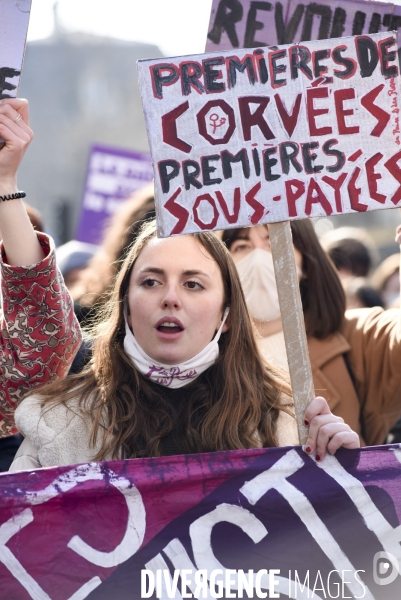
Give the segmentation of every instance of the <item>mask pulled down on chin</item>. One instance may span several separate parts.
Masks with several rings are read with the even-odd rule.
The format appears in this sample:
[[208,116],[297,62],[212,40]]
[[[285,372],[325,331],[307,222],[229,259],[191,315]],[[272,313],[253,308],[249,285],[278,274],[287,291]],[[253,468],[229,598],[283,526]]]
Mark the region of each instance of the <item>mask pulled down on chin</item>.
[[[251,316],[255,319],[262,321],[269,321],[277,319],[281,316],[275,277],[272,254],[268,251],[260,248],[256,248],[236,264],[243,289],[248,309]],[[299,280],[302,274],[301,270],[297,267],[298,276]]]

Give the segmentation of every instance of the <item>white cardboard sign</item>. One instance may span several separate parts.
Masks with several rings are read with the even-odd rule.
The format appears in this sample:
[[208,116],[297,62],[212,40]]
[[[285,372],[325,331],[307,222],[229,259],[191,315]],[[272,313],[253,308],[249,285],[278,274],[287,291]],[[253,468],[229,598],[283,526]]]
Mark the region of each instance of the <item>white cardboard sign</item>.
[[140,88],[154,167],[158,230],[161,237],[208,230],[225,229],[309,217],[368,211],[397,206],[401,201],[401,170],[400,81],[396,39],[395,34],[385,33],[309,42],[284,46],[138,61]]
[[31,0],[1,0],[0,5],[0,98],[15,97],[17,96],[18,89],[24,56],[26,43],[26,39],[31,6]]

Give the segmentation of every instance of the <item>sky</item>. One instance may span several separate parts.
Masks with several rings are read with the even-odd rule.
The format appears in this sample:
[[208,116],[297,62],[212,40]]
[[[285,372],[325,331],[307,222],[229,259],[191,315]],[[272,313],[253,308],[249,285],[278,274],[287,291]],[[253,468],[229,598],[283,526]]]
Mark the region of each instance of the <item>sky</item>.
[[83,31],[100,35],[107,35],[128,40],[156,44],[166,56],[181,55],[204,52],[212,0],[57,0],[32,0],[30,23],[28,31],[28,41],[44,38],[52,34],[54,25],[53,8],[56,3],[60,24],[66,31]]

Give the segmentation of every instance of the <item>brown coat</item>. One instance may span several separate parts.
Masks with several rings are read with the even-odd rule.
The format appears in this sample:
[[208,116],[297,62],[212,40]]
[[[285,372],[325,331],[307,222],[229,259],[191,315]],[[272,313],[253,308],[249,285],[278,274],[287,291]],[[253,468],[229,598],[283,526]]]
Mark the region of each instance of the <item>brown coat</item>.
[[[308,343],[316,394],[326,398],[333,413],[342,417],[347,424],[360,435],[362,444],[373,445],[383,443],[389,430],[401,414],[401,319],[399,310],[393,309],[385,311],[379,307],[371,309],[354,309],[346,312],[342,331],[322,340],[310,337]],[[347,355],[352,377],[343,358]]]

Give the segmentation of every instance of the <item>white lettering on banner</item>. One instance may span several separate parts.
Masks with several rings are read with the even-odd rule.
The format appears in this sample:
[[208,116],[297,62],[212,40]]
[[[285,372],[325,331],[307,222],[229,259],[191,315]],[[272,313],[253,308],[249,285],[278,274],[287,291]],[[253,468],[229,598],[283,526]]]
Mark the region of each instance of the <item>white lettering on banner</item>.
[[6,545],[8,541],[24,527],[33,521],[34,518],[31,509],[26,509],[0,526],[0,560],[7,568],[15,578],[25,589],[34,600],[51,600],[47,594],[27,572],[21,564],[15,557]]
[[[126,530],[123,539],[117,547],[111,552],[102,552],[94,549],[85,542],[78,536],[74,536],[67,546],[84,558],[96,565],[107,568],[120,564],[136,553],[143,540],[146,525],[145,510],[141,496],[137,488],[128,479],[118,476],[112,471],[108,469],[108,482],[122,493],[126,501],[129,514]],[[46,488],[38,492],[27,492],[26,498],[32,505],[41,504],[62,493],[68,491],[80,483],[92,480],[103,480],[105,476],[104,467],[98,463],[90,463],[86,465],[81,465],[61,475]]]
[[[198,569],[207,570],[208,578],[218,571],[225,575],[227,570],[218,560],[215,556],[211,544],[211,536],[214,525],[221,522],[228,522],[241,528],[252,540],[255,544],[261,541],[268,533],[262,522],[246,509],[238,506],[226,504],[220,504],[211,512],[204,515],[192,523],[190,527],[190,534],[195,561]],[[257,592],[258,597],[262,597],[261,588],[268,590],[271,598],[278,597],[275,590],[286,595],[291,588],[291,581],[284,577],[275,577],[276,570],[271,570],[271,572],[261,573],[259,578],[252,586]],[[307,588],[295,597],[301,600],[306,600],[312,596],[308,595],[311,590]],[[239,589],[239,573],[234,571],[232,589]],[[321,600],[319,595],[315,594],[314,599]],[[222,584],[224,588],[225,576]]]
[[[107,470],[108,482],[122,493],[126,501],[129,514],[125,533],[123,539],[117,547],[110,552],[102,552],[91,547],[77,535],[72,538],[67,546],[82,557],[96,565],[107,568],[116,566],[124,562],[137,552],[143,540],[146,526],[146,519],[145,508],[139,491],[131,481]],[[33,521],[33,515],[31,510],[27,509],[1,526],[0,531],[0,546],[1,550],[0,559],[10,571],[15,578],[20,582],[35,600],[50,600],[48,596],[25,570],[19,562],[4,544],[23,527]],[[99,463],[89,463],[75,468],[62,474],[44,489],[37,492],[26,492],[25,499],[32,505],[40,505],[75,487],[80,483],[93,480],[105,480],[105,467]],[[73,594],[69,600],[82,600],[102,582],[99,577],[94,577]]]
[[401,575],[401,525],[393,528],[380,511],[378,510],[362,483],[345,470],[334,456],[327,455],[324,460],[324,465],[317,462],[315,463],[335,480],[344,490],[350,498],[363,518],[366,525],[378,538],[385,551],[394,555],[398,561],[397,568]]
[[83,600],[97,587],[103,582],[99,577],[95,576],[78,589],[68,600]]
[[[312,505],[304,494],[287,481],[287,477],[303,467],[304,462],[295,450],[290,450],[270,469],[260,474],[243,486],[240,491],[252,505],[256,504],[269,490],[274,489],[284,497],[301,520],[322,550],[330,560],[338,571],[343,572],[349,570],[355,573],[355,569],[314,509]],[[349,590],[356,596],[360,591],[356,581],[348,582]],[[365,600],[374,600],[373,596],[366,586]],[[322,465],[322,469],[326,471],[326,466]]]

